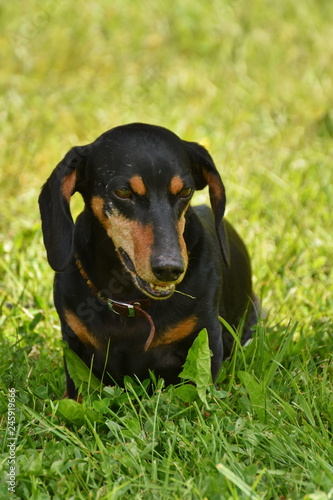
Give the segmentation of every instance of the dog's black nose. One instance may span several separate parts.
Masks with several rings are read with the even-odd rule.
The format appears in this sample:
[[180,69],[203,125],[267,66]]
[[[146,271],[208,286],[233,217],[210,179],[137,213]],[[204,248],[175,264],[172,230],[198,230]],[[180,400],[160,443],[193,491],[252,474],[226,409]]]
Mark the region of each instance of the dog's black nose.
[[163,282],[173,282],[177,280],[184,271],[184,266],[183,262],[176,260],[159,259],[155,259],[152,263],[152,270],[157,279]]

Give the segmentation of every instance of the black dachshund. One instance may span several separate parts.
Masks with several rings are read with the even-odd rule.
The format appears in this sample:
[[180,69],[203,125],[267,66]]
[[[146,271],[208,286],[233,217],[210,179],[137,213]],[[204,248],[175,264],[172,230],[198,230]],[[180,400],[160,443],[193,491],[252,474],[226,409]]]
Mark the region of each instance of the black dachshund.
[[[55,169],[43,187],[39,200],[44,240],[50,265],[55,270],[54,299],[61,322],[63,338],[74,352],[92,369],[94,374],[106,383],[115,382],[122,385],[124,375],[147,378],[150,369],[165,379],[166,384],[176,383],[189,348],[200,331],[207,328],[212,355],[212,378],[216,379],[223,359],[230,354],[233,338],[222,326],[219,316],[236,329],[243,317],[242,344],[251,337],[251,329],[257,320],[256,299],[252,290],[250,261],[244,244],[230,224],[223,220],[226,200],[223,183],[211,157],[205,148],[196,143],[184,141],[166,128],[139,123],[135,123],[108,130],[91,144],[71,149]],[[212,209],[205,206],[193,207],[189,204],[194,192],[208,185]],[[80,192],[86,206],[74,225],[69,206],[71,195]],[[76,399],[77,391],[67,370],[67,397]]]

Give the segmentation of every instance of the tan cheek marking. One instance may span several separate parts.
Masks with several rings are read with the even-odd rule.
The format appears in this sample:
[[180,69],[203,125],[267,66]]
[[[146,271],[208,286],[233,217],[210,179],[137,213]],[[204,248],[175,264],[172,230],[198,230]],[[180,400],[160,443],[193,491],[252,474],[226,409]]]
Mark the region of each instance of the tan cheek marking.
[[187,269],[188,261],[188,256],[186,244],[184,239],[183,234],[185,226],[185,218],[182,218],[179,222],[178,226],[179,242],[183,259],[184,259],[185,267],[185,269]]
[[189,202],[186,207],[178,223],[178,229],[177,227],[179,238],[179,242],[182,254],[185,264],[185,269],[187,269],[188,261],[188,256],[186,244],[183,235],[185,228],[186,221],[185,216],[186,213],[189,206],[190,206],[190,202]]
[[178,176],[174,176],[171,180],[169,188],[171,193],[174,195],[178,194],[184,187],[184,183],[182,179]]
[[107,216],[104,211],[104,201],[102,197],[94,196],[91,201],[91,205],[93,212],[105,229],[109,237],[112,238],[116,248],[122,247],[127,253],[133,262],[137,273],[143,278],[152,279],[150,264],[151,249],[154,239],[152,225],[144,226],[137,221],[128,219],[122,215],[116,212]]
[[151,271],[150,261],[152,248],[154,239],[153,229],[152,225],[143,226],[138,223],[133,223],[132,227],[133,243],[134,248],[133,259],[134,264],[137,271],[140,276],[147,280],[154,278]]
[[197,325],[198,318],[196,316],[192,316],[182,321],[175,326],[171,327],[164,332],[161,337],[156,339],[157,340],[153,343],[153,347],[170,344],[181,340],[193,333],[194,329]]
[[143,226],[138,221],[128,220],[122,216],[115,216],[111,215],[109,219],[111,224],[114,242],[116,247],[122,247],[127,253],[131,259],[138,275],[144,279],[149,280],[152,278],[150,266],[150,260],[153,241],[153,230],[151,225]]
[[[111,214],[107,219],[107,223],[109,226],[108,235],[112,238],[116,248],[120,247],[124,249],[131,259],[134,265],[136,271],[143,279],[150,280],[152,279],[152,275],[150,267],[150,261],[152,245],[154,240],[152,226],[148,225],[144,226],[137,221],[126,219],[122,214]],[[106,226],[105,222],[103,225]]]
[[109,220],[104,211],[104,199],[98,196],[94,196],[91,200],[91,206],[94,214],[99,221],[103,226],[107,232],[107,233],[111,238],[111,228]]
[[142,176],[136,175],[132,177],[129,182],[132,189],[135,193],[141,196],[146,194],[147,192],[146,187],[141,177]]
[[76,179],[76,172],[74,169],[74,171],[65,177],[62,181],[61,186],[61,190],[63,195],[65,199],[69,202],[70,198],[73,193],[75,187]]
[[66,321],[70,327],[81,341],[82,343],[86,344],[90,344],[98,349],[100,346],[99,342],[82,322],[71,310],[65,309],[65,317]]

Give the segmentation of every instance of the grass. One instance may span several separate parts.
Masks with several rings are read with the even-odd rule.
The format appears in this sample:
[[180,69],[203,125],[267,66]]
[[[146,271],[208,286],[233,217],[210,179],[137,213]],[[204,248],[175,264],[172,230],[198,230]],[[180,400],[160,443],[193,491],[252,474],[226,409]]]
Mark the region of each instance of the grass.
[[[16,499],[72,499],[281,499],[328,500],[333,498],[332,389],[333,274],[332,270],[333,152],[332,1],[276,1],[214,0],[208,4],[186,0],[176,3],[159,2],[79,1],[74,4],[57,0],[42,3],[28,0],[17,9],[12,1],[1,6],[0,72],[1,128],[0,187],[2,192],[0,255],[1,297],[0,406],[3,437],[1,448],[1,498],[9,498],[7,479],[10,436],[7,416],[9,387],[16,390]],[[244,350],[239,348],[224,365],[216,388],[209,387],[206,404],[194,394],[190,399],[173,387],[162,389],[159,381],[153,395],[148,395],[144,385],[130,380],[126,392],[116,387],[88,391],[80,407],[64,408],[60,400],[64,386],[61,335],[52,300],[52,277],[43,248],[36,200],[42,183],[67,150],[73,145],[87,143],[112,126],[133,121],[144,121],[169,127],[185,139],[200,141],[208,147],[220,169],[228,194],[228,217],[245,239],[252,257],[256,289],[267,315],[257,328],[254,342]],[[78,213],[81,204],[75,197],[72,209]]]

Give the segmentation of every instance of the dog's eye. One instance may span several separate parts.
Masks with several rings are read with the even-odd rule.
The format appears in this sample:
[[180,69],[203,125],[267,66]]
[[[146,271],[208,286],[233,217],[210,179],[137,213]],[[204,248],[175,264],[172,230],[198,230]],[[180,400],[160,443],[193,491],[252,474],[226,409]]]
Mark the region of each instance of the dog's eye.
[[129,189],[116,189],[114,192],[117,197],[123,199],[131,199],[132,197],[132,191]]
[[179,196],[182,198],[188,198],[192,195],[193,191],[194,190],[190,187],[182,189],[182,191],[180,191]]

